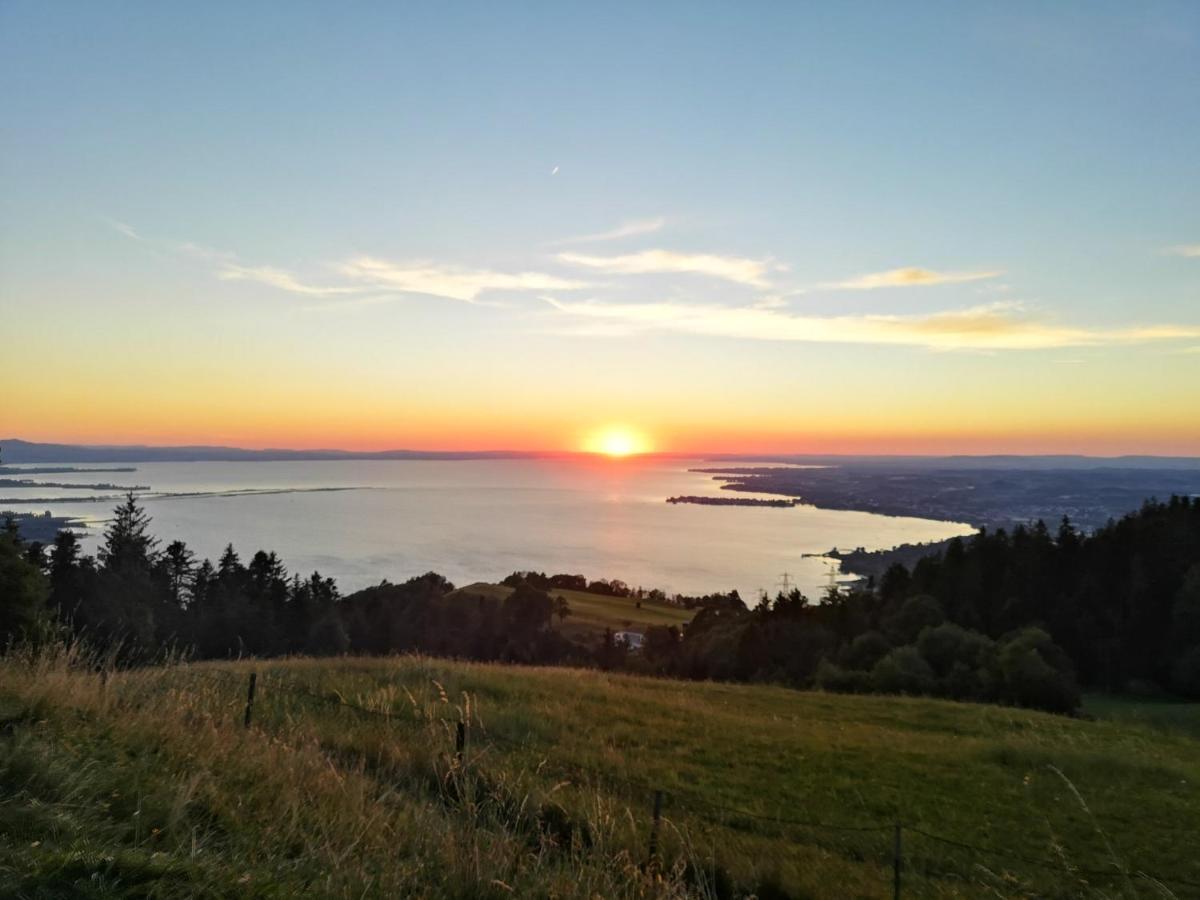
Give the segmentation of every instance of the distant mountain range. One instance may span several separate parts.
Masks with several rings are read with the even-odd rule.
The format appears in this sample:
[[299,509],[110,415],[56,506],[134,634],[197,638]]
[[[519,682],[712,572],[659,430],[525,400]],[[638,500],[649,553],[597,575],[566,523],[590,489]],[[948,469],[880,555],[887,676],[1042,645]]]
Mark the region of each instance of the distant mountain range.
[[[0,449],[4,463],[113,463],[136,462],[358,460],[443,460],[551,458],[579,455],[565,452],[513,451],[434,451],[401,449],[377,451],[351,451],[335,449],[253,449],[219,446],[82,445],[32,442],[10,437],[0,440]],[[732,454],[674,453],[658,455],[668,457],[763,464],[828,465],[859,468],[916,469],[1111,469],[1200,469],[1200,457],[1121,456],[1099,457],[1076,455],[889,456],[883,455]]]
[[18,439],[0,439],[3,463],[105,463],[130,462],[252,461],[365,460],[437,460],[529,458],[548,454],[514,451],[434,451],[394,450],[363,452],[328,449],[296,450],[271,448],[260,450],[217,446],[79,445],[29,442]]

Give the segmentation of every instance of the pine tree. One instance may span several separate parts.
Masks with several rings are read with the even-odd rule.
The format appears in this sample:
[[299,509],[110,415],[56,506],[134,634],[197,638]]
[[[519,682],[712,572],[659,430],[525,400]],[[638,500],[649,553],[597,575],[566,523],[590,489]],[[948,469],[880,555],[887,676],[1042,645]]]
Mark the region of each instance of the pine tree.
[[98,554],[103,567],[110,570],[149,570],[156,559],[158,541],[148,533],[151,518],[138,504],[132,490],[124,502],[114,510],[114,517],[104,534],[105,542]]

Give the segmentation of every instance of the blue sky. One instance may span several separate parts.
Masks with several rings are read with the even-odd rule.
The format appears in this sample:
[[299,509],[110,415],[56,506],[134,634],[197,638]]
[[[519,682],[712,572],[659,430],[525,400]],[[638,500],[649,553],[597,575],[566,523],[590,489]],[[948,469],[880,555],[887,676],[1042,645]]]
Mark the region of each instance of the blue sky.
[[[0,153],[0,303],[7,321],[26,324],[17,360],[58,366],[120,401],[91,422],[68,393],[15,415],[11,428],[46,437],[223,437],[251,443],[273,437],[300,442],[569,445],[596,420],[629,421],[659,445],[832,446],[838,433],[909,445],[1186,450],[1200,440],[1200,426],[1181,427],[1178,410],[1200,398],[1200,7],[1194,3],[924,4],[111,4],[5,2],[0,7],[3,143]],[[361,398],[361,420],[312,404],[312,358],[328,359],[327,380]],[[279,382],[259,400],[216,402],[212,396],[267,372]],[[803,392],[859,395],[858,420],[835,416]],[[149,378],[187,396],[167,429],[167,397],[137,395]],[[452,427],[465,420],[479,424],[479,442]],[[1054,381],[1039,403],[1020,393]],[[981,401],[997,414],[972,420]]]

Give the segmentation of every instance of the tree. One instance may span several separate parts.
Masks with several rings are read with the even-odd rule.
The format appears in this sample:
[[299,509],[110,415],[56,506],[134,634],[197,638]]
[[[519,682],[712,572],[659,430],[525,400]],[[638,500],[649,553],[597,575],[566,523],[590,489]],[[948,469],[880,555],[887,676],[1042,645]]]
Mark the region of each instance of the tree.
[[841,661],[844,666],[853,670],[869,671],[893,648],[883,634],[877,631],[867,631],[856,636],[848,646],[841,652]]
[[1070,712],[1078,708],[1081,699],[1069,659],[1044,630],[1030,627],[1022,630],[1009,637],[999,648],[997,658],[1005,699],[1014,704],[1060,712]]
[[1191,698],[1200,698],[1200,644],[1182,653],[1175,662],[1172,669],[1173,687],[1183,696]]
[[876,664],[871,673],[871,678],[875,690],[886,693],[910,694],[917,695],[931,693],[934,687],[934,677],[932,669],[914,646],[904,646],[893,650]]
[[181,607],[185,605],[185,599],[192,579],[195,555],[183,541],[175,540],[168,545],[160,561],[162,574],[165,580],[168,593],[172,603]]
[[949,622],[926,628],[919,635],[917,646],[921,654],[939,677],[947,676],[956,664],[961,664],[972,670],[977,670],[989,663],[989,656],[994,650],[994,643],[984,635]]
[[1172,635],[1178,646],[1189,648],[1200,644],[1200,561],[1190,567],[1184,577],[1182,584],[1173,599],[1171,617],[1172,621],[1171,626]]
[[114,510],[114,517],[104,532],[105,541],[98,554],[103,567],[110,570],[126,570],[137,569],[148,571],[155,558],[158,541],[149,534],[150,517],[137,503],[134,492],[127,493],[126,501]]
[[553,611],[558,618],[560,623],[560,629],[567,616],[571,615],[571,609],[567,600],[561,595],[557,595],[554,600]]
[[94,582],[95,574],[92,558],[81,556],[77,534],[69,530],[63,530],[56,534],[49,561],[50,606],[60,617],[69,622]]
[[906,599],[898,611],[884,620],[883,629],[896,645],[912,643],[924,628],[941,624],[946,619],[941,603],[934,597],[924,593]]
[[815,686],[821,690],[836,693],[865,693],[870,692],[873,686],[872,677],[869,672],[855,669],[846,670],[824,659],[818,667],[814,679]]
[[37,640],[45,636],[49,626],[49,612],[47,607],[48,587],[44,576],[25,556],[21,542],[15,534],[6,530],[0,534],[0,649],[14,641],[25,640]]

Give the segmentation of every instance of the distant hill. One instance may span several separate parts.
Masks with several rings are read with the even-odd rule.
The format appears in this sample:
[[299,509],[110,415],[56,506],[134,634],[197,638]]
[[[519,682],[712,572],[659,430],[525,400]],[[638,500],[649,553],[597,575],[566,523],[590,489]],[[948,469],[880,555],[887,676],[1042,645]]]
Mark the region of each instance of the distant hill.
[[[630,630],[643,632],[653,626],[683,626],[694,617],[696,611],[656,600],[610,596],[582,591],[550,587],[547,592],[554,597],[561,596],[569,603],[570,615],[556,626],[567,636],[592,644],[607,629],[614,631]],[[470,601],[480,597],[502,600],[511,594],[513,589],[504,585],[479,582],[454,590],[443,599],[447,602]]]
[[4,462],[13,464],[32,463],[182,462],[203,461],[281,461],[312,460],[499,459],[536,457],[546,454],[518,451],[423,451],[402,449],[364,452],[329,449],[296,450],[269,448],[260,450],[219,446],[79,445],[30,442],[12,438],[0,440]]
[[1051,470],[1142,469],[1190,469],[1200,471],[1200,456],[1164,456],[1142,455],[1106,456],[1067,455],[963,455],[931,456],[890,455],[711,454],[704,458],[725,463],[770,463],[794,465],[852,467],[858,470],[885,469],[890,471],[923,470],[951,471],[956,470]]
[[[515,459],[578,456],[566,451],[526,451],[504,450],[475,451],[453,450],[437,451],[402,449],[371,451],[352,451],[337,449],[295,449],[277,448],[255,449],[207,445],[159,446],[147,445],[88,445],[33,442],[15,438],[0,439],[4,462],[16,464],[37,463],[77,463],[221,461],[283,461],[294,460]],[[858,469],[919,470],[987,469],[1058,470],[1119,468],[1124,469],[1200,469],[1200,457],[1131,456],[1099,457],[1076,455],[889,456],[885,455],[724,454],[695,452],[650,454],[658,457],[712,460],[727,463],[777,463],[795,465],[846,466]]]

